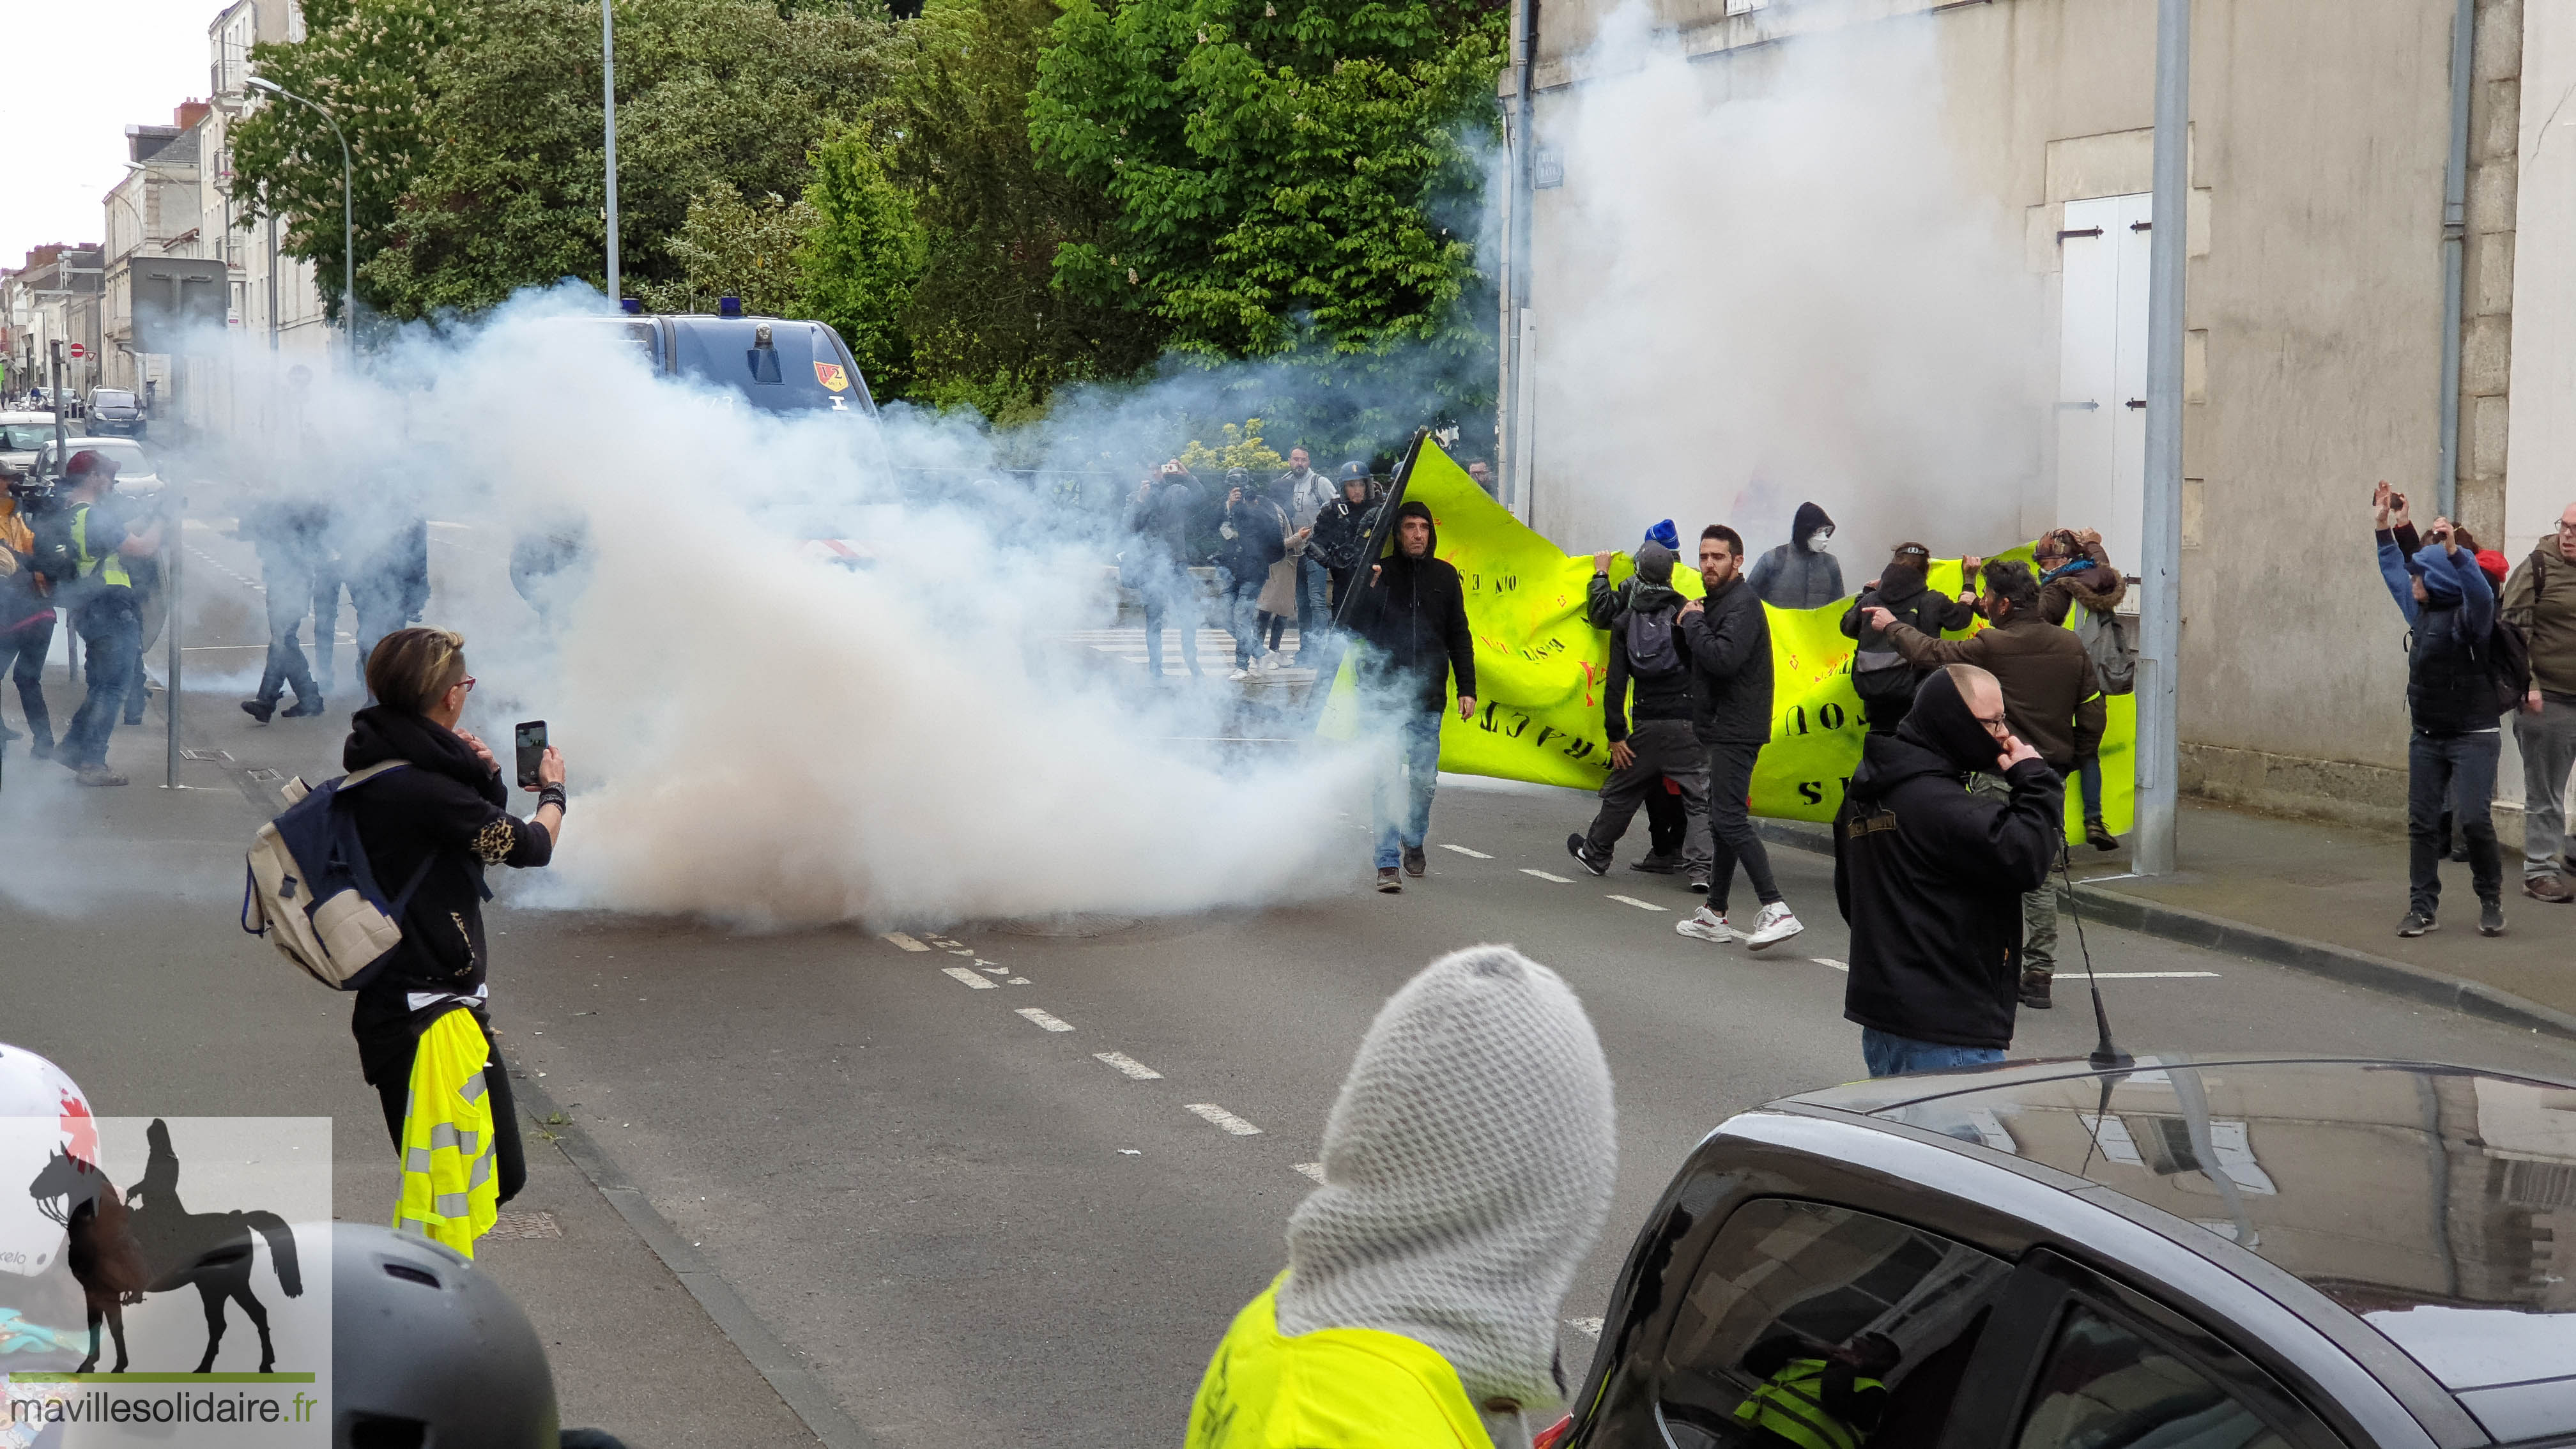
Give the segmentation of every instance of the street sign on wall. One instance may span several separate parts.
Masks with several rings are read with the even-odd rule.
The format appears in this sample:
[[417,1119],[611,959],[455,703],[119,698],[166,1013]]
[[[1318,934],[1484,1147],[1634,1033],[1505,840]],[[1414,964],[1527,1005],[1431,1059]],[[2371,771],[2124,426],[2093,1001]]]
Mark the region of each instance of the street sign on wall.
[[86,357],[87,353],[85,345],[79,342],[71,342],[68,348],[68,356],[75,361]]
[[214,351],[229,314],[229,281],[227,264],[214,259],[164,258],[131,262],[128,273],[132,290],[133,351],[144,354],[178,355]]

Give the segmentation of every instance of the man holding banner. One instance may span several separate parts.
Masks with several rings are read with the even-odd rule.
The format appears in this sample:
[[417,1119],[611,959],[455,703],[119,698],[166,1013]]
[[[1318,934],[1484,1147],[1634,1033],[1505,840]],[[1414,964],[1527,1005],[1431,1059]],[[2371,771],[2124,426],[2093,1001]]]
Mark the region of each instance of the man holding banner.
[[1475,713],[1475,662],[1460,576],[1452,565],[1436,557],[1436,532],[1430,507],[1409,499],[1398,507],[1393,536],[1396,547],[1360,581],[1345,621],[1370,646],[1360,662],[1362,696],[1397,737],[1394,755],[1383,768],[1373,796],[1378,891],[1400,893],[1402,872],[1420,878],[1428,870],[1423,848],[1439,765],[1443,710],[1453,672],[1461,721]]

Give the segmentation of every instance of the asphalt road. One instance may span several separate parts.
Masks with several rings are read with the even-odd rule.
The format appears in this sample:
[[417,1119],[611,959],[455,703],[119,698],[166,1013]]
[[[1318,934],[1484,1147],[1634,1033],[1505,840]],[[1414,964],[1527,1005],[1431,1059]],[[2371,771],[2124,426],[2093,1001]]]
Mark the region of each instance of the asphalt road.
[[[1675,935],[1694,899],[1669,877],[1584,875],[1562,846],[1592,803],[1568,791],[1447,783],[1434,810],[1430,877],[1389,898],[1368,889],[1364,822],[1352,820],[1346,888],[1299,907],[1081,926],[1097,935],[1030,935],[1001,924],[912,923],[905,943],[858,927],[755,936],[669,921],[495,909],[495,1012],[517,1071],[561,1106],[858,1423],[888,1446],[1128,1445],[1177,1439],[1197,1375],[1233,1312],[1280,1268],[1284,1219],[1307,1189],[1323,1120],[1357,1040],[1384,997],[1435,955],[1481,941],[1507,941],[1563,973],[1593,1012],[1618,1083],[1621,1172],[1610,1224],[1564,1305],[1566,1368],[1577,1377],[1630,1234],[1689,1146],[1733,1110],[1861,1074],[1857,1029],[1840,1019],[1844,935],[1823,857],[1775,847],[1773,863],[1807,931],[1760,956]],[[191,700],[191,742],[234,757],[186,767],[198,791],[81,791],[12,760],[0,818],[18,863],[0,892],[0,989],[11,1038],[58,1057],[113,1111],[325,1112],[336,1117],[345,1215],[375,1218],[384,1208],[382,1128],[346,1040],[344,1007],[233,930],[241,844],[262,815],[241,783],[250,769],[327,764],[339,719],[257,728],[214,694]],[[2565,1045],[2260,964],[2099,929],[2090,938],[2120,1044],[2136,1053],[2360,1053],[2566,1072]],[[658,1377],[710,1381],[698,1402],[739,1403],[729,1443],[806,1442],[757,1382],[712,1361],[712,1333],[655,1335],[643,1316],[676,1302],[629,1253],[598,1272],[640,1274],[632,1305],[605,1298],[547,1319],[568,1401],[641,1444],[695,1442],[701,1428],[638,1384]],[[2080,993],[2063,980],[2059,1010],[2024,1015],[2015,1055],[2082,1055],[2094,1042]],[[248,590],[247,550],[208,529],[196,588]],[[239,643],[210,595],[203,647]],[[127,733],[118,747],[158,765],[158,742]],[[563,1278],[532,1266],[525,1281],[563,1301]]]

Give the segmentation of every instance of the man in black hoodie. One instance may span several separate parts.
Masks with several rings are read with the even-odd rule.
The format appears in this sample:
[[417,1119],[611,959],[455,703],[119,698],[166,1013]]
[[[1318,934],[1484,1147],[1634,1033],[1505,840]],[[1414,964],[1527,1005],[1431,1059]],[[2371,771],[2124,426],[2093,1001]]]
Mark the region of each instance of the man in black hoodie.
[[[1692,601],[1679,614],[1691,654],[1694,735],[1707,752],[1711,854],[1707,904],[1675,927],[1680,934],[1716,943],[1740,940],[1757,952],[1804,929],[1777,889],[1763,845],[1749,818],[1749,788],[1759,753],[1770,737],[1774,669],[1765,607],[1740,572],[1743,555],[1741,536],[1723,524],[1704,528],[1698,551],[1705,599]],[[1726,915],[1732,879],[1739,860],[1762,905],[1751,932],[1738,929]]]
[[[387,635],[366,660],[366,685],[378,702],[355,713],[342,762],[349,772],[394,761],[404,766],[370,778],[345,794],[368,864],[390,899],[408,896],[398,918],[402,938],[368,973],[358,991],[352,1022],[365,1078],[379,1093],[389,1131],[400,1151],[413,1063],[420,1034],[448,1010],[472,1010],[489,1041],[486,938],[480,911],[486,868],[497,863],[527,869],[547,864],[560,837],[565,807],[562,757],[549,746],[538,771],[540,808],[527,820],[510,815],[499,763],[479,738],[457,727],[475,680],[466,671],[461,637],[443,630],[405,627]],[[510,1201],[526,1178],[508,1078],[495,1042],[484,1076],[492,1091],[500,1201]]]
[[[1676,557],[1672,550],[1651,541],[1637,551],[1635,582],[1609,623],[1610,649],[1604,696],[1605,725],[1614,769],[1600,788],[1601,807],[1587,833],[1568,836],[1569,853],[1594,876],[1606,874],[1616,846],[1640,805],[1664,793],[1668,778],[1676,787],[1686,823],[1681,848],[1684,869],[1703,891],[1709,874],[1706,756],[1691,730],[1691,672],[1686,635],[1675,620],[1686,599],[1669,586]],[[1628,698],[1633,681],[1635,696],[1632,727]]]
[[1389,894],[1402,891],[1400,872],[1420,877],[1428,870],[1423,848],[1436,781],[1443,708],[1454,673],[1460,719],[1474,717],[1475,681],[1471,636],[1463,604],[1463,586],[1455,567],[1436,557],[1436,526],[1428,506],[1408,500],[1398,507],[1392,553],[1370,565],[1345,621],[1369,648],[1359,666],[1362,692],[1397,737],[1398,753],[1378,780],[1373,802],[1378,890]]
[[1749,580],[1753,593],[1772,606],[1784,609],[1819,608],[1844,597],[1840,563],[1828,551],[1834,530],[1833,520],[1814,502],[1804,502],[1796,510],[1790,542],[1773,548],[1753,567]]
[[[1895,735],[1869,735],[1834,826],[1836,896],[1851,936],[1845,1018],[1863,1027],[1863,1053],[1872,1077],[1998,1062],[2011,1039],[2019,994],[2022,896],[2044,884],[2062,838],[2063,781],[2006,722],[2001,686],[1986,669],[1953,662],[1930,673]],[[1966,791],[1967,778],[1978,772],[2002,774],[2010,795],[2000,800]]]

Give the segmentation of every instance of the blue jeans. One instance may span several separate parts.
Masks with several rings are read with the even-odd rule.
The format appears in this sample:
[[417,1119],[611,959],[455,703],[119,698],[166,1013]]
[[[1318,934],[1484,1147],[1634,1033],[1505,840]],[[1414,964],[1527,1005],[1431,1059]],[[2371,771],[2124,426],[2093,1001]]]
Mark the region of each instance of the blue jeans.
[[1228,569],[1219,565],[1217,573],[1220,626],[1236,641],[1236,668],[1245,668],[1260,652],[1258,641],[1257,601],[1267,574],[1240,580]]
[[1302,555],[1296,562],[1298,607],[1296,619],[1300,635],[1299,660],[1306,663],[1307,649],[1319,631],[1328,627],[1331,616],[1329,571],[1319,562]]
[[114,591],[73,611],[73,625],[83,641],[88,688],[84,701],[68,725],[57,758],[74,769],[105,765],[110,732],[118,721],[128,690],[140,686],[141,648],[141,620],[128,591]]
[[1993,1064],[2005,1060],[2002,1049],[1938,1044],[1905,1037],[1864,1026],[1862,1044],[1864,1058],[1871,1078],[1882,1078]]
[[2443,736],[2416,733],[2410,738],[2408,820],[2410,852],[2409,910],[2431,917],[2436,913],[2440,895],[2439,866],[2444,853],[2442,819],[2446,811],[2457,822],[2469,856],[2473,888],[2480,902],[2500,900],[2502,883],[2498,843],[2490,811],[2499,759],[2502,733],[2491,730]]
[[2103,816],[2103,770],[2097,755],[2079,761],[2077,769],[2085,819],[2089,822]]
[[1197,653],[1200,619],[1194,580],[1184,572],[1169,570],[1144,575],[1135,586],[1143,612],[1145,640],[1150,678],[1158,682],[1164,678],[1163,635],[1167,614],[1178,616],[1172,620],[1179,631],[1181,657],[1189,675],[1200,675]]
[[[1394,748],[1380,766],[1373,792],[1373,822],[1376,833],[1375,864],[1380,869],[1399,866],[1403,849],[1420,849],[1424,843],[1436,782],[1444,707],[1412,712],[1396,721]],[[1403,813],[1400,822],[1397,816],[1400,796]]]

